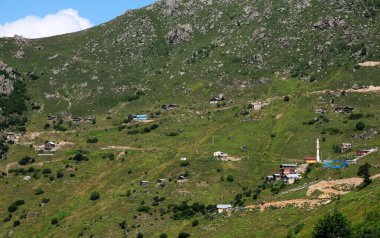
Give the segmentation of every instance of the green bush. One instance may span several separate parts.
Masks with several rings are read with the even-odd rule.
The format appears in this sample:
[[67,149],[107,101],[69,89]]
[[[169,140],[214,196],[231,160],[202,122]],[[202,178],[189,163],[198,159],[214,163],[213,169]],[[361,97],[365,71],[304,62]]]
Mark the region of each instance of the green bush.
[[35,162],[35,159],[28,156],[23,157],[21,160],[19,160],[18,164],[21,165],[25,165],[30,164]]
[[94,137],[91,137],[87,139],[87,143],[97,143],[99,141],[98,138]]
[[185,232],[181,232],[180,234],[179,232],[178,238],[186,238],[190,237],[190,234]]
[[192,227],[195,227],[199,225],[199,221],[198,220],[194,220],[192,223]]
[[355,127],[356,129],[360,131],[365,129],[365,124],[362,122],[358,122]]
[[13,227],[16,227],[20,225],[22,223],[18,220],[16,220],[15,222],[14,220]]
[[149,206],[145,206],[143,205],[139,207],[138,207],[137,211],[140,212],[145,213],[149,213],[151,209]]
[[168,235],[165,233],[161,233],[163,234],[160,234],[159,238],[168,238]]
[[35,193],[35,195],[40,195],[44,193],[44,191],[40,188],[38,188]]
[[95,201],[99,199],[100,199],[100,193],[95,191],[96,192],[92,192],[90,196],[90,200]]
[[228,183],[229,182],[233,182],[234,180],[233,176],[232,175],[228,175],[227,178]]
[[59,222],[57,218],[52,218],[51,221],[52,226],[53,225],[57,225]]

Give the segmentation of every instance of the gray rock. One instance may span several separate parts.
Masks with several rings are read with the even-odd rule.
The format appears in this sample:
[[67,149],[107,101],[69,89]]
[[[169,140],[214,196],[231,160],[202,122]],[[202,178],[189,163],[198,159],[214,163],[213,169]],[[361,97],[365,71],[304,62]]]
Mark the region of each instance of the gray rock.
[[190,41],[192,32],[193,32],[192,26],[189,24],[183,24],[185,25],[178,24],[176,27],[167,34],[167,42],[171,44],[177,44],[183,42]]

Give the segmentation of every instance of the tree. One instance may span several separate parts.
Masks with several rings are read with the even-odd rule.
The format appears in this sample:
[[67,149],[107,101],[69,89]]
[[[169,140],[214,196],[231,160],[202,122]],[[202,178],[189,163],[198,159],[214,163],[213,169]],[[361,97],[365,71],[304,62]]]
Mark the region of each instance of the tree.
[[352,237],[352,230],[350,222],[347,219],[344,215],[336,210],[333,212],[327,213],[323,218],[319,220],[314,229],[312,236],[314,238],[348,238]]
[[284,101],[287,102],[291,99],[290,98],[289,96],[284,96]]
[[100,193],[95,191],[96,192],[92,192],[90,196],[90,200],[94,201],[100,199]]
[[192,227],[196,227],[199,223],[199,221],[198,220],[194,220],[192,223]]
[[227,178],[228,183],[229,182],[233,182],[234,180],[233,176],[232,175],[228,175]]
[[145,236],[141,233],[138,233],[137,236],[137,238],[143,238]]
[[166,233],[162,233],[159,238],[168,238],[168,235]]
[[365,129],[365,124],[362,122],[358,122],[356,125],[356,129],[360,131]]
[[363,177],[364,179],[364,184],[367,185],[371,183],[370,175],[369,170],[369,169],[371,166],[370,164],[366,163],[363,165],[362,165],[358,168],[358,172],[357,175]]
[[59,222],[57,218],[52,218],[51,223],[53,225],[57,225]]

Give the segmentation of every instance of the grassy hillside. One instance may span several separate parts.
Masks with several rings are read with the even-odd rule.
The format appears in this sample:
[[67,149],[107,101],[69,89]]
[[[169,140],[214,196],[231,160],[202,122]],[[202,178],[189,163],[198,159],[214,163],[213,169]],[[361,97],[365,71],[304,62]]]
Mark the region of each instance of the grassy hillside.
[[[309,237],[316,221],[327,212],[336,208],[343,212],[355,226],[363,226],[370,212],[380,212],[378,180],[368,186],[333,199],[331,203],[311,209],[291,207],[264,211],[239,211],[229,216],[214,213],[213,205],[226,203],[250,205],[266,202],[306,198],[307,186],[294,192],[277,194],[269,185],[256,196],[257,186],[263,183],[263,178],[277,172],[281,163],[302,164],[305,156],[315,156],[315,139],[320,137],[322,159],[347,159],[353,157],[356,150],[379,147],[380,137],[372,132],[380,130],[379,90],[364,92],[368,85],[379,86],[380,67],[358,67],[359,62],[380,60],[378,1],[235,1],[222,0],[178,1],[165,0],[136,11],[130,11],[112,21],[82,32],[35,40],[27,40],[19,37],[0,39],[0,60],[21,72],[18,81],[26,85],[28,111],[18,113],[27,118],[23,125],[12,125],[2,130],[16,130],[25,124],[26,133],[15,143],[8,143],[7,159],[0,160],[1,184],[0,204],[1,236],[21,237],[136,237],[140,231],[146,237],[160,237],[161,232],[176,238],[180,232],[187,232],[193,237],[287,237]],[[282,192],[320,181],[355,177],[360,166],[367,162],[372,165],[370,175],[380,174],[379,151],[342,170],[335,171],[315,165],[302,180],[282,188]],[[60,149],[52,155],[38,155],[38,147],[47,141],[59,142]],[[220,150],[243,159],[235,162],[214,161],[213,152]],[[151,121],[138,123],[127,121],[127,115],[140,113],[149,115]],[[353,143],[352,151],[336,154],[335,147],[343,142]],[[75,125],[69,116],[94,116],[95,120]],[[253,111],[248,104],[257,100],[270,103],[264,110]],[[221,93],[226,94],[226,99],[215,106],[209,103],[210,98]],[[335,107],[353,106],[353,114],[334,113]],[[179,108],[163,111],[162,104],[178,104]],[[28,164],[20,166],[19,161],[27,156],[35,159]],[[321,117],[315,113],[315,108],[325,108],[328,112]],[[16,200],[23,200],[14,212],[10,207]],[[57,116],[55,124],[46,120],[49,114]],[[166,178],[166,186],[158,186],[156,180]],[[362,131],[355,127],[360,121],[366,126]],[[93,192],[99,192],[100,199],[90,199]],[[181,174],[188,178],[182,183],[176,181]],[[150,181],[148,186],[139,186],[142,180]],[[12,96],[1,95],[2,103]],[[184,202],[193,207],[179,206]],[[185,156],[188,163],[180,161]],[[200,225],[192,225],[196,219]]]

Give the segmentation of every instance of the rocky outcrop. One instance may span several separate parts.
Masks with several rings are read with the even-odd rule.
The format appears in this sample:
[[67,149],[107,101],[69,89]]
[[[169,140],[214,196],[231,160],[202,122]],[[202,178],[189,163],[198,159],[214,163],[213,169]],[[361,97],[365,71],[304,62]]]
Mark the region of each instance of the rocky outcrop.
[[319,19],[318,22],[314,23],[314,28],[321,30],[331,29],[335,27],[336,23],[335,19],[331,16],[327,16],[327,17],[323,19]]
[[14,69],[10,67],[6,64],[4,62],[0,61],[0,95],[4,95],[9,96],[12,92],[14,88],[13,86],[14,82],[17,78],[17,73]]
[[177,44],[185,41],[190,41],[192,32],[193,32],[192,26],[189,24],[183,24],[185,25],[178,24],[174,29],[167,33],[167,42],[171,44]]
[[21,59],[25,58],[25,52],[22,50],[18,50],[15,55],[14,57],[17,59]]

